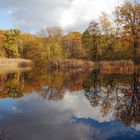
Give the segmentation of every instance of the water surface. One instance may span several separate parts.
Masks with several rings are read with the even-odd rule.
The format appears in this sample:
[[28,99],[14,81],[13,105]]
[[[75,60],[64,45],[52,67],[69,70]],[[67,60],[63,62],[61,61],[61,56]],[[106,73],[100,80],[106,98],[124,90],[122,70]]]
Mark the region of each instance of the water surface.
[[135,73],[133,74],[103,74],[96,70],[88,72],[79,72],[75,71],[63,72],[57,71],[49,72],[45,69],[40,68],[27,71],[12,72],[0,74],[0,140],[116,140],[140,139],[140,92],[139,75]]

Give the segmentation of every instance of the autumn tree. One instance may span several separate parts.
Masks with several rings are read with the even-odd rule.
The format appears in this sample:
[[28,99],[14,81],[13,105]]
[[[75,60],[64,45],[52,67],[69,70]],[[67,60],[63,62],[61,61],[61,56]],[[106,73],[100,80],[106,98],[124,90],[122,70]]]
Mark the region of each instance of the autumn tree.
[[102,12],[102,14],[100,18],[99,18],[101,30],[102,35],[101,36],[101,40],[100,44],[101,42],[100,49],[101,47],[100,52],[101,57],[104,57],[104,59],[113,59],[114,55],[113,57],[114,53],[114,42],[113,29],[111,20],[110,20],[108,15],[106,13]]
[[97,56],[98,58],[98,47],[100,38],[100,34],[99,23],[94,20],[89,23],[88,30],[91,36],[90,48],[91,54],[90,55],[92,60],[96,61],[97,60],[98,60]]
[[126,35],[129,40],[130,44],[130,45],[133,49],[133,59],[136,63],[137,50],[139,46],[140,30],[140,5],[139,3],[127,2],[126,3],[119,7],[118,6],[118,10],[120,17],[119,15],[119,19],[122,25],[124,31],[125,37]]
[[91,41],[92,38],[91,35],[87,29],[86,31],[84,31],[81,37],[82,43],[82,45],[85,51],[85,58],[87,59],[91,59],[89,55],[91,50],[91,46],[92,42],[91,43],[92,39]]
[[75,58],[76,60],[76,58],[80,59],[78,58],[83,58],[85,55],[85,51],[82,45],[81,38],[81,33],[79,32],[72,32],[68,33],[68,34],[64,36],[63,41],[64,49],[65,47],[68,52],[69,56],[69,58]]
[[107,36],[110,35],[111,35],[112,31],[112,24],[110,20],[108,15],[106,13],[102,12],[102,14],[100,18],[100,22],[101,28],[102,33]]
[[43,45],[45,50],[42,55],[45,56],[46,56],[46,60],[55,59],[61,58],[60,59],[67,57],[66,56],[65,49],[64,49],[62,41],[63,39],[63,33],[61,28],[56,26],[57,27],[52,27],[42,28],[38,34],[40,38],[41,36],[42,40],[42,41],[44,45]]
[[5,38],[3,42],[3,46],[5,50],[7,58],[8,57],[20,57],[19,50],[18,38],[20,34],[21,31],[17,29],[15,29],[11,30],[13,29],[5,31]]
[[5,32],[4,30],[0,30],[0,57],[5,57],[5,52],[4,45],[3,45],[5,38],[5,34],[4,36]]

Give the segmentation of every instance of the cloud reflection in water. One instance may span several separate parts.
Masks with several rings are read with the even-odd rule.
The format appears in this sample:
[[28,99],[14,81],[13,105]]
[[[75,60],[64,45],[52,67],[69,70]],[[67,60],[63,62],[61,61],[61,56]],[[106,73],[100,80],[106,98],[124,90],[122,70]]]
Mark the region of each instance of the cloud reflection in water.
[[[10,135],[9,139],[14,140],[59,140],[57,139],[64,140],[89,140],[93,139],[100,140],[120,138],[127,138],[128,136],[133,138],[137,138],[138,132],[133,129],[129,127],[125,128],[121,122],[114,121],[113,114],[110,114],[109,117],[104,118],[100,112],[100,108],[96,108],[90,107],[90,104],[82,93],[80,93],[84,91],[79,92],[73,92],[75,93],[65,92],[63,100],[58,101],[54,101],[44,100],[39,94],[35,94],[27,95],[22,98],[18,100],[11,101],[13,106],[12,110],[6,110],[0,111],[1,116],[9,116],[7,117],[0,117],[0,127],[7,132],[6,133]],[[5,103],[6,103],[6,98]]]

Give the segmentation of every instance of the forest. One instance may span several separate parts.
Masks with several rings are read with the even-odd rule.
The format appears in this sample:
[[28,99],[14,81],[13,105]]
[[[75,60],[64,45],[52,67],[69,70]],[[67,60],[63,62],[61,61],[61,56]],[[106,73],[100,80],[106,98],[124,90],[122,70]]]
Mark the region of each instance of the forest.
[[138,63],[140,62],[140,3],[126,2],[125,3],[115,8],[111,15],[105,14],[107,13],[102,12],[101,16],[97,19],[92,19],[88,26],[84,32],[80,32],[74,31],[66,33],[59,27],[49,27],[43,28],[35,34],[27,33],[20,31],[22,30],[16,29],[4,30],[0,30],[0,58],[22,58],[34,60],[36,63],[45,64],[48,60],[67,59],[76,59],[97,61],[101,61],[106,60],[110,61],[119,60],[132,60]]

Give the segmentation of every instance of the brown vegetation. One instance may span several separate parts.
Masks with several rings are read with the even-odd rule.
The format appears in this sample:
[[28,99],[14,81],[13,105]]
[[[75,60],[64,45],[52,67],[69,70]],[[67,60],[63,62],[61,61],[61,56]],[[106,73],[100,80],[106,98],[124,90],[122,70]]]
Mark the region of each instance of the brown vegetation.
[[133,62],[131,61],[121,60],[123,61],[103,61],[99,63],[99,68],[101,73],[113,73],[126,74],[124,73],[130,74],[134,73],[135,69],[135,66]]
[[6,59],[0,59],[0,74],[4,73],[13,72],[21,71],[22,69],[22,71],[25,70],[29,70],[31,68],[32,62],[31,60],[21,59],[8,59],[4,58]]
[[31,60],[21,59],[8,59],[4,58],[3,60],[1,57],[0,62],[0,67],[5,67],[12,66],[16,66],[20,65],[24,63],[24,64],[29,65],[31,64]]
[[95,69],[100,71],[102,73],[115,73],[126,74],[130,74],[135,73],[133,72],[139,68],[139,67],[134,65],[133,61],[130,60],[126,61],[128,60],[114,61],[103,61],[97,62],[81,60],[72,59],[60,60],[61,59],[53,61],[48,61],[47,66],[48,70],[55,71],[82,71],[89,70],[87,71],[93,70]]
[[90,69],[94,69],[95,63],[91,61],[82,60],[72,59],[59,60],[61,59],[53,61],[48,61],[47,64],[48,69],[52,69],[65,70],[73,70],[71,69],[75,70],[74,69],[78,70],[79,69],[83,70]]

